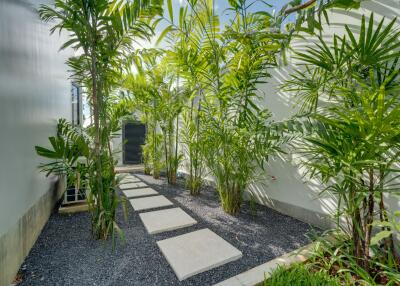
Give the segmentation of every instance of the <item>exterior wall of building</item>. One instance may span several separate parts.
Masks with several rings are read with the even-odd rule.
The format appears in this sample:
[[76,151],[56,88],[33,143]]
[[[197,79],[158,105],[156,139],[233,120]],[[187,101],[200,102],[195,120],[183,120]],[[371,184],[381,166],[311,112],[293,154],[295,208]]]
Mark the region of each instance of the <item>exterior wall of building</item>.
[[49,26],[40,22],[36,9],[40,3],[51,3],[51,1],[21,0],[0,0],[0,131],[1,136],[0,147],[0,286],[8,285],[11,281],[23,260],[29,251],[47,220],[63,186],[62,182],[58,183],[56,178],[46,178],[37,168],[42,159],[37,156],[34,149],[35,145],[48,145],[48,137],[55,134],[57,118],[71,118],[71,84],[65,63],[69,55],[68,51],[58,52],[63,40],[57,33],[53,36],[49,36]]

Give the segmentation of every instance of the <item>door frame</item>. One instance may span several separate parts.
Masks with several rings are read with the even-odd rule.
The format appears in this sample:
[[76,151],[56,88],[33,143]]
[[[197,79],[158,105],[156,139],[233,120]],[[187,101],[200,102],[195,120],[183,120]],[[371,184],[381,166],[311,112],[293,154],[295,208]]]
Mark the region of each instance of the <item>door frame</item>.
[[[144,127],[144,137],[146,140],[147,134],[147,128],[146,124],[136,120],[127,120],[122,122],[122,164],[125,165],[135,165],[137,164],[127,163],[126,164],[125,151],[125,128],[126,124],[143,125]],[[142,162],[138,163],[141,164],[142,164]]]

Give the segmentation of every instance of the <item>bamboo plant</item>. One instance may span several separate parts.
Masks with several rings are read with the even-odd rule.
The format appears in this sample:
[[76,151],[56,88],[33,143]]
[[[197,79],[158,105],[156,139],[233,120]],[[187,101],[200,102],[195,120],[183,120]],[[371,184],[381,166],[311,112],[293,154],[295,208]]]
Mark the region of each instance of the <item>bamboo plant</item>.
[[[399,88],[400,88],[398,61],[400,54],[399,32],[395,25],[396,20],[386,23],[383,18],[376,27],[374,23],[374,14],[370,15],[369,23],[363,15],[358,38],[346,25],[346,35],[342,37],[335,35],[330,46],[321,37],[315,46],[308,48],[306,52],[298,52],[296,56],[304,67],[296,72],[286,84],[286,90],[295,92],[301,99],[301,113],[310,118],[312,127],[303,140],[298,141],[295,146],[302,156],[302,163],[308,168],[311,178],[319,178],[338,199],[337,213],[338,223],[351,237],[353,248],[353,254],[359,266],[368,271],[371,265],[371,250],[372,224],[377,213],[383,224],[387,223],[388,217],[384,198],[385,194],[399,193],[399,189],[394,180],[398,175],[399,170],[396,165],[400,158],[399,140],[400,132],[399,126],[400,114]],[[385,253],[394,253],[393,239],[390,235],[386,240]],[[345,218],[347,223],[341,224],[340,218]],[[328,105],[320,103],[329,101]]]
[[118,0],[56,0],[53,5],[42,5],[39,9],[39,14],[43,21],[52,23],[51,33],[66,31],[69,38],[60,49],[73,48],[79,55],[69,58],[68,63],[72,70],[74,80],[79,83],[87,90],[93,117],[93,125],[89,127],[89,133],[92,138],[89,160],[94,163],[89,175],[90,195],[88,199],[92,216],[92,227],[94,235],[98,238],[105,239],[119,229],[115,221],[115,213],[119,200],[118,196],[114,188],[116,184],[113,158],[109,147],[110,135],[108,112],[110,105],[111,92],[115,88],[126,62],[126,56],[132,48],[133,40],[142,39],[149,39],[153,33],[151,22],[155,14],[160,13],[161,9],[159,1],[147,0],[133,2]]
[[[279,136],[270,129],[269,112],[256,106],[259,99],[256,85],[264,81],[269,76],[266,69],[276,65],[276,56],[280,48],[279,41],[271,37],[261,36],[258,30],[268,28],[271,19],[266,14],[253,14],[248,11],[249,3],[245,1],[229,1],[232,19],[225,29],[221,29],[218,16],[215,12],[214,1],[188,1],[188,7],[180,9],[180,16],[185,15],[185,23],[179,20],[177,24],[172,21],[165,31],[179,36],[175,50],[177,61],[176,65],[181,68],[187,89],[191,95],[188,103],[189,117],[186,113],[187,128],[195,129],[192,137],[189,132],[185,137],[189,150],[191,166],[201,170],[202,166],[198,159],[203,157],[207,169],[215,179],[223,208],[227,213],[236,214],[240,209],[244,189],[256,178],[259,167],[264,165],[269,156],[279,151]],[[191,172],[191,180],[198,180]],[[194,184],[193,189],[198,188]]]
[[[204,135],[203,137],[201,115],[202,111],[203,87],[206,84],[200,71],[207,63],[204,57],[204,46],[202,42],[203,33],[197,34],[201,27],[194,16],[189,11],[189,5],[180,6],[179,16],[176,20],[171,9],[169,9],[169,18],[164,18],[169,25],[165,31],[169,31],[168,40],[170,44],[169,55],[169,64],[179,72],[180,83],[179,86],[186,95],[184,98],[185,102],[182,107],[181,119],[182,125],[179,135],[183,152],[185,157],[184,160],[188,174],[186,183],[191,195],[199,195],[203,182],[203,178],[206,174],[205,167],[205,159],[202,152]],[[159,39],[160,40],[166,35],[162,34]],[[193,35],[200,36],[195,38]],[[171,0],[168,5],[171,6]]]

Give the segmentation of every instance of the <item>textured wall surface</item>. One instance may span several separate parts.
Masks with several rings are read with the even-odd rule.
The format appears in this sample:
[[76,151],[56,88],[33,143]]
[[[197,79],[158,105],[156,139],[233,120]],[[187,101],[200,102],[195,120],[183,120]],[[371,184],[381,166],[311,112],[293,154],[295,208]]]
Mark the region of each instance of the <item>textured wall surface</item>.
[[[0,239],[10,235],[10,230],[16,235],[23,233],[20,228],[19,232],[14,232],[16,226],[22,227],[21,220],[27,212],[33,208],[47,196],[51,186],[51,181],[38,171],[37,167],[42,159],[37,156],[34,149],[34,145],[48,145],[47,137],[55,134],[57,119],[61,117],[70,119],[71,111],[71,85],[65,62],[68,55],[68,51],[58,52],[59,47],[63,41],[57,33],[53,36],[49,36],[49,26],[42,23],[38,17],[36,9],[40,3],[52,1],[18,0],[0,0],[0,137]],[[29,250],[31,245],[10,245],[7,250],[7,245],[0,244],[0,259],[4,258],[4,251],[15,251],[15,256],[19,255],[16,251]],[[36,221],[34,216],[28,224],[35,225],[40,231],[45,221],[39,215]],[[0,278],[4,278],[5,274],[0,268]],[[14,237],[14,241],[19,241],[19,237]]]

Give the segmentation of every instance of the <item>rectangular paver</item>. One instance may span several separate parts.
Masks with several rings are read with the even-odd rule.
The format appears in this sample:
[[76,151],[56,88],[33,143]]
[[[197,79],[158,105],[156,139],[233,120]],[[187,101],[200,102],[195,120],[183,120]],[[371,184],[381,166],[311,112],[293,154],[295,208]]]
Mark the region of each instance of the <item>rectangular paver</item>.
[[215,233],[208,229],[203,229],[157,242],[163,254],[171,266],[180,281],[194,275],[222,265],[238,259],[242,257],[242,253],[237,249]]
[[120,189],[123,190],[138,188],[148,187],[148,185],[142,182],[138,182],[134,183],[130,183],[122,184],[120,185]]
[[122,173],[118,173],[117,176],[133,176],[129,173],[125,172],[120,172]]
[[174,205],[174,204],[165,197],[161,195],[159,196],[154,196],[142,198],[132,199],[131,198],[130,202],[135,211],[137,211],[155,208]]
[[132,182],[140,182],[140,179],[137,177],[131,174],[123,173],[125,174],[118,174],[117,176],[121,181],[121,183]]
[[142,181],[138,178],[131,176],[127,177],[124,177],[121,181],[120,183],[122,184],[133,183],[141,182]]
[[130,198],[146,196],[157,195],[158,193],[158,192],[151,188],[141,188],[137,189],[132,189],[124,190],[123,193],[124,193],[126,197]]
[[195,220],[180,208],[172,208],[168,209],[143,213],[139,215],[147,231],[151,234],[161,233],[162,232],[175,230],[181,228],[187,227],[193,225],[197,223]]

